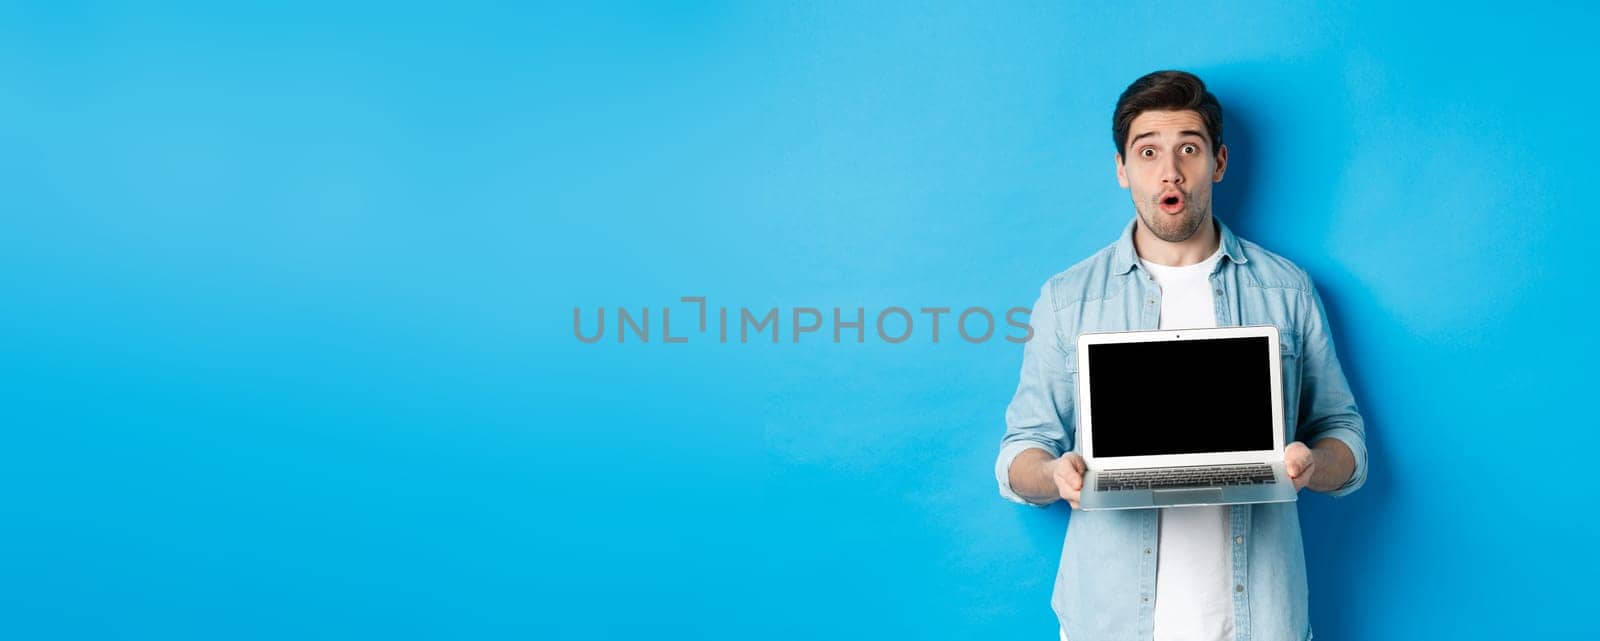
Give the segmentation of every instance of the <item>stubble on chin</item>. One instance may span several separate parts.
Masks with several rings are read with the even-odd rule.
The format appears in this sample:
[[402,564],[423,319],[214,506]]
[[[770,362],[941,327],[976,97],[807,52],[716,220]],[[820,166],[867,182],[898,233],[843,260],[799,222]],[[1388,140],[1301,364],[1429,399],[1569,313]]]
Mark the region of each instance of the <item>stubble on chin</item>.
[[[1178,243],[1188,240],[1196,233],[1206,218],[1205,212],[1196,210],[1191,206],[1180,219],[1174,221],[1158,210],[1150,211],[1158,206],[1153,204],[1149,208],[1136,206],[1136,210],[1143,220],[1146,227],[1160,240],[1171,243]],[[1171,222],[1171,225],[1164,225],[1165,222]]]

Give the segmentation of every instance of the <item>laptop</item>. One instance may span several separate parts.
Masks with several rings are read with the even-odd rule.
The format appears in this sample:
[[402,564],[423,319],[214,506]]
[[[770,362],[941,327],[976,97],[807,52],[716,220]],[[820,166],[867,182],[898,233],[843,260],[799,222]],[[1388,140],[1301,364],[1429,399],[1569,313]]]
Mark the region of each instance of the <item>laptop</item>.
[[1283,466],[1285,441],[1279,332],[1273,325],[1240,327],[1080,334],[1077,343],[1078,445],[1087,469],[1079,504],[1081,510],[1099,510],[1295,501],[1298,496]]

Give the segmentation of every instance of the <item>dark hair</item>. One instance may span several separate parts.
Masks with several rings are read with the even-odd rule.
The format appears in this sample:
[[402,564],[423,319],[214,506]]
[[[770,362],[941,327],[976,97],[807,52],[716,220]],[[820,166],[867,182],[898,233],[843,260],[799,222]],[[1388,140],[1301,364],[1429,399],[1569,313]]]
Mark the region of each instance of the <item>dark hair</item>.
[[1128,86],[1118,99],[1113,116],[1113,136],[1118,155],[1124,153],[1131,124],[1136,117],[1146,111],[1158,110],[1173,111],[1194,111],[1201,117],[1211,140],[1214,157],[1222,145],[1223,118],[1221,105],[1213,94],[1206,90],[1205,84],[1195,75],[1181,71],[1167,70],[1154,72],[1141,77]]

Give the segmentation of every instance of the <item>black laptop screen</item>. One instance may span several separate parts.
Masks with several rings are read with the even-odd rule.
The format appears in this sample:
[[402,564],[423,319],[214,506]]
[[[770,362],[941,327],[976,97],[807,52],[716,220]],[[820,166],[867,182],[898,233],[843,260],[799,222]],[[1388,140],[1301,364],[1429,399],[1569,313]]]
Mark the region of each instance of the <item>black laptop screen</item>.
[[1095,457],[1111,457],[1269,450],[1273,448],[1269,337],[1234,338],[1089,345],[1089,395],[1093,433],[1092,449]]

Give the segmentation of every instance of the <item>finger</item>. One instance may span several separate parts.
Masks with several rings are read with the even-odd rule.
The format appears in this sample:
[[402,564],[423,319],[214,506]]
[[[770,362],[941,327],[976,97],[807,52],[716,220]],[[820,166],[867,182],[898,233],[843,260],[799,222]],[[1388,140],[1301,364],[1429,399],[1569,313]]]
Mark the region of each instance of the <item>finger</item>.
[[1292,470],[1292,476],[1298,476],[1305,473],[1310,467],[1313,462],[1308,452],[1303,453],[1297,452],[1295,456],[1288,461],[1287,468]]
[[1076,466],[1069,464],[1073,462],[1068,458],[1068,465],[1058,467],[1057,472],[1059,478],[1063,480],[1070,486],[1081,487],[1082,473]]

